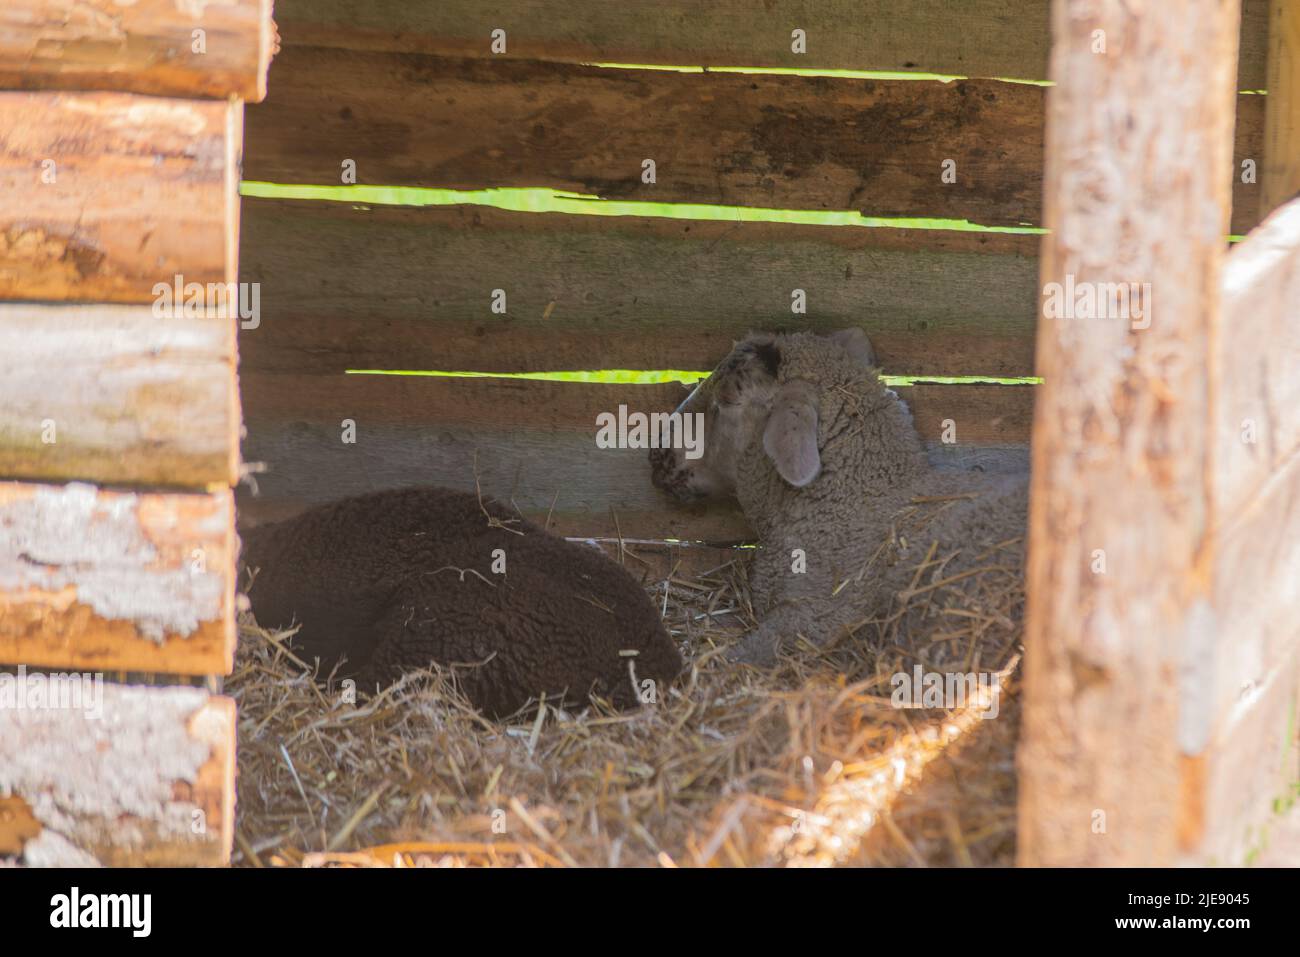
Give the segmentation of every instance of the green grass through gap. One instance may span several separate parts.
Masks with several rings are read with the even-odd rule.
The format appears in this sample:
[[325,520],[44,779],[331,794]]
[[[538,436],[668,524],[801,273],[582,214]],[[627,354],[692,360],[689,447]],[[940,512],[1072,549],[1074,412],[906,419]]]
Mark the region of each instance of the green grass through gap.
[[460,205],[476,205],[517,212],[665,218],[704,221],[784,223],[806,225],[866,227],[1041,235],[1047,231],[1033,226],[987,226],[956,218],[872,217],[853,210],[837,211],[799,210],[703,204],[605,200],[597,196],[543,188],[496,188],[477,190],[358,185],[283,184],[244,180],[239,187],[243,197],[340,202],[362,205],[394,205],[420,207]]
[[[685,385],[692,385],[708,377],[710,370],[633,370],[623,369],[521,372],[511,373],[473,371],[435,370],[347,369],[346,375],[365,375],[454,378],[490,378],[620,385],[648,385],[679,382]],[[967,384],[1034,385],[1041,384],[1042,377],[939,376],[881,375],[881,379],[888,385],[903,387],[920,384],[937,384],[954,385]]]

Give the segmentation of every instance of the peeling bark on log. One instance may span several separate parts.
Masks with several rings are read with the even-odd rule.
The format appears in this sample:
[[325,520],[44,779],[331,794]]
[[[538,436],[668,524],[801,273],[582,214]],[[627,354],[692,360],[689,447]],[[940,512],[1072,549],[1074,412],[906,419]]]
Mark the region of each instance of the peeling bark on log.
[[1300,328],[1300,199],[1279,210],[1230,253],[1224,275],[1224,332],[1216,344],[1222,387],[1215,411],[1215,546],[1214,607],[1217,624],[1206,684],[1213,692],[1203,704],[1203,718],[1211,740],[1203,762],[1204,831],[1188,860],[1242,866],[1261,850],[1276,801],[1287,801],[1300,778],[1300,570],[1300,377]]
[[27,89],[117,90],[164,95],[225,97],[231,95],[256,102],[265,96],[267,70],[278,41],[271,15],[272,0],[130,0],[6,0],[0,12],[0,87]]
[[[1211,344],[1218,330],[1221,268],[1227,224],[1239,9],[1233,0],[1169,0],[1125,5],[1056,0],[1046,162],[1046,225],[1054,232],[1043,242],[1043,313],[1038,326],[1038,370],[1043,378],[1034,424],[1026,638],[1026,704],[1021,752],[1020,861],[1033,865],[1167,865],[1204,830],[1198,803],[1205,751],[1203,658],[1212,652],[1210,501]],[[1148,327],[1124,319],[1054,318],[1048,284],[1071,278],[1078,289],[1113,283],[1150,283]],[[1094,52],[1095,30],[1105,30],[1106,53]]]
[[239,158],[242,140],[242,103],[155,98],[115,93],[7,93],[0,93],[0,253],[0,299],[154,302],[156,282],[171,283],[179,273],[187,283],[233,282],[237,279]]
[[35,681],[51,688],[44,676],[26,675],[0,675],[0,696],[27,694],[27,704],[0,706],[0,795],[0,851],[35,866],[142,866],[225,865],[229,860],[234,825],[235,705],[230,698],[210,696],[200,689],[124,687],[60,676],[61,706],[32,706]]
[[235,318],[156,317],[147,306],[0,304],[0,476],[25,479],[80,479],[105,483],[134,483],[204,488],[213,485],[233,485],[238,479],[239,404],[235,378]]
[[228,489],[209,495],[109,492],[79,483],[57,486],[0,483],[0,661],[42,667],[225,675],[232,669],[235,638],[234,599],[236,550],[232,495]]

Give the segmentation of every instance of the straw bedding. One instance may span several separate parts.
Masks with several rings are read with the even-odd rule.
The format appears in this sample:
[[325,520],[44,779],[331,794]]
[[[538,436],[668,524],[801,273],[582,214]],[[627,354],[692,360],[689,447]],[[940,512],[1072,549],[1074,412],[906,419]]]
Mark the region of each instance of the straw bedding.
[[[502,724],[484,720],[459,697],[451,677],[436,670],[409,676],[377,697],[350,699],[336,681],[318,685],[285,646],[286,634],[266,632],[244,617],[237,668],[225,687],[240,706],[236,864],[250,866],[542,866],[999,865],[1013,863],[1015,827],[1014,751],[1019,713],[1016,679],[1023,594],[1016,541],[991,551],[960,609],[948,599],[942,557],[930,555],[905,603],[831,649],[789,648],[775,669],[754,669],[727,662],[723,652],[753,625],[743,557],[688,574],[677,550],[669,573],[660,558],[619,543],[614,556],[642,577],[688,663],[684,674],[653,706],[623,714],[597,703],[579,713],[543,706]],[[1002,690],[997,718],[981,720],[987,699],[954,711],[893,707],[891,677],[919,664],[929,671],[999,672]],[[898,622],[908,622],[913,634],[900,636]]]

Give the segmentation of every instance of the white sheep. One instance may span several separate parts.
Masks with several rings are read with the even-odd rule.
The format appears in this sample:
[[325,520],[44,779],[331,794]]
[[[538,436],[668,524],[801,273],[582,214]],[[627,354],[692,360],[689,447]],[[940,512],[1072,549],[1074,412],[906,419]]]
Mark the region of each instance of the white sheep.
[[[825,337],[809,333],[748,335],[677,410],[704,415],[704,455],[688,460],[677,448],[651,451],[653,483],[682,501],[735,496],[760,541],[749,576],[758,628],[741,643],[733,657],[757,664],[771,663],[781,642],[799,636],[821,646],[867,624],[879,640],[899,644],[920,633],[917,620],[949,614],[960,615],[979,605],[983,589],[1023,581],[1023,538],[1027,509],[1027,476],[932,468],[905,405],[880,379],[870,344],[861,330],[849,329]],[[925,593],[930,602],[907,601]]]

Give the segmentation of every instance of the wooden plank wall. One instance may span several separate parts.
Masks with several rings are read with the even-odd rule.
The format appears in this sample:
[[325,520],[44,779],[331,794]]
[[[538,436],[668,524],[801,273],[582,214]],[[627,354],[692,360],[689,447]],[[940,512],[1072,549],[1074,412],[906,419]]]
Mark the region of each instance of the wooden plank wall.
[[[559,9],[541,0],[526,0],[495,7],[468,0],[411,3],[407,0],[371,0],[363,5],[346,0],[276,0],[276,19],[286,43],[474,57],[481,56],[493,30],[506,30],[505,57],[546,61],[934,72],[970,76],[1047,80],[1050,45],[1049,5],[1036,0],[913,0],[903,5],[890,0],[720,0],[702,6],[689,0],[626,0],[615,5],[598,0],[573,0]],[[1265,85],[1265,40],[1269,0],[1247,0],[1242,4],[1243,30],[1238,89],[1262,89]],[[805,30],[809,40],[806,54],[793,53],[787,38],[795,28]]]
[[1193,796],[1202,828],[1191,836],[1190,859],[1236,866],[1251,861],[1267,847],[1279,814],[1300,812],[1300,631],[1300,412],[1300,212],[1300,5],[1276,0],[1271,5],[1266,146],[1262,168],[1263,210],[1273,212],[1227,258],[1223,288],[1223,332],[1216,341],[1217,398],[1211,432],[1214,438],[1213,505],[1216,547],[1213,600],[1217,626],[1212,647],[1212,667],[1201,674],[1205,747],[1194,759]]
[[[594,416],[624,404],[647,412],[672,408],[686,392],[679,386],[603,386],[524,381],[346,376],[347,368],[510,372],[597,369],[708,369],[750,328],[831,330],[856,324],[870,333],[886,372],[920,375],[1032,376],[1040,236],[1032,234],[526,213],[479,206],[402,206],[244,198],[240,276],[260,284],[264,322],[240,333],[247,460],[263,463],[258,495],[240,494],[241,522],[256,523],[344,494],[420,481],[483,489],[574,535],[733,540],[749,535],[738,515],[677,509],[649,487],[643,453],[595,449]],[[673,11],[673,4],[578,2],[561,13],[523,2],[490,11],[473,4],[354,4],[279,0],[277,15],[283,40],[267,101],[248,110],[245,179],[338,185],[344,160],[353,160],[361,184],[461,189],[542,187],[619,200],[858,212],[868,216],[945,218],[1003,227],[1041,226],[1044,87],[993,78],[1045,79],[1048,42],[1044,4],[1035,0],[882,4],[729,2]],[[940,460],[991,468],[1026,466],[1031,386],[916,386],[904,392]],[[973,77],[957,82],[599,68],[602,62],[931,72]],[[1263,88],[1268,5],[1246,0],[1239,90]],[[1239,95],[1233,162],[1260,157],[1264,133],[1264,97]],[[1234,176],[1234,229],[1245,232],[1257,221],[1260,187]],[[809,35],[808,53],[791,54],[786,36],[797,27]],[[791,314],[791,291],[807,292],[808,314]],[[956,424],[956,447],[939,443],[942,422]],[[507,291],[505,315],[489,309],[493,289]],[[504,55],[489,48],[496,28],[508,33]],[[944,160],[956,162],[956,183],[939,182]],[[644,158],[657,161],[656,182],[641,181]]]
[[233,667],[236,539],[232,487],[238,476],[239,403],[236,382],[236,318],[219,310],[169,311],[157,287],[189,283],[218,298],[236,281],[243,98],[261,96],[274,39],[269,0],[240,0],[184,7],[160,0],[123,5],[103,1],[9,0],[0,13],[0,301],[0,393],[0,795],[0,855],[32,864],[219,864],[228,861],[233,832],[234,704],[199,688],[128,687],[103,682],[105,670],[220,677]]

